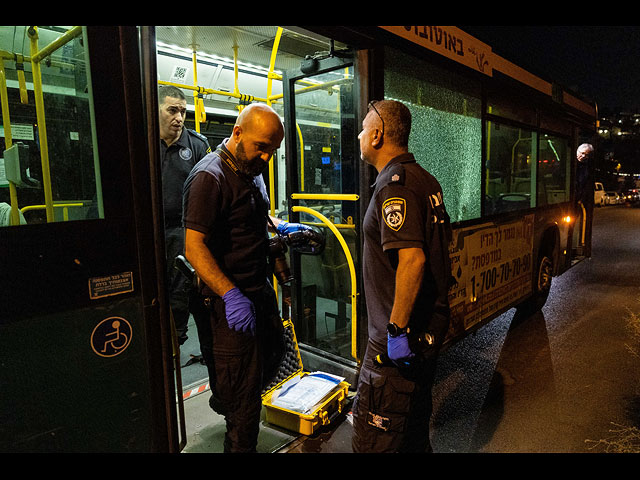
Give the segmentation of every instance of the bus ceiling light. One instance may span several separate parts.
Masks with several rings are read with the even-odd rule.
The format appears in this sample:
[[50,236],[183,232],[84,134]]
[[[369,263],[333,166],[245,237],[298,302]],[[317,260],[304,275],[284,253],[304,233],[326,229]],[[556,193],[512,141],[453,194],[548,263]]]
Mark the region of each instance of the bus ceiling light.
[[571,216],[569,215],[563,217],[563,221],[566,223],[570,223],[572,220]]

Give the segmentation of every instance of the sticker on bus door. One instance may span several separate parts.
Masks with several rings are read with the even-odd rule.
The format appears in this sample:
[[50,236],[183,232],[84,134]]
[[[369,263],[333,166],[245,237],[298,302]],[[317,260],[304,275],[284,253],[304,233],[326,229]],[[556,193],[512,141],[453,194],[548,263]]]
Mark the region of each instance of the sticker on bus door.
[[91,337],[91,347],[96,354],[102,357],[113,357],[118,355],[127,349],[131,342],[132,336],[132,327],[130,323],[122,317],[117,317],[113,316],[105,319],[98,323],[92,332]]
[[132,272],[123,272],[123,273],[91,278],[88,280],[89,288],[89,295],[92,300],[120,294],[128,293],[133,291],[133,279]]
[[449,291],[453,328],[455,332],[466,330],[479,322],[504,308],[516,303],[531,292],[531,277],[533,242],[533,215],[528,215],[516,221],[502,224],[487,224],[454,231],[453,248],[450,252],[452,271],[456,283]]

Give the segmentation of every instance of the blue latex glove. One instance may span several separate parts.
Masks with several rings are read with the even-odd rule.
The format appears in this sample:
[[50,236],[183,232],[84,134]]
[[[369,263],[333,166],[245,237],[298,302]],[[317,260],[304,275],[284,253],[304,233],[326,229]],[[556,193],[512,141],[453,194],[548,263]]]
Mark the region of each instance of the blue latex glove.
[[227,321],[230,328],[238,332],[250,332],[253,336],[255,333],[255,327],[256,321],[255,312],[255,308],[252,302],[236,287],[234,287],[222,296],[225,306]]
[[281,235],[286,236],[292,233],[305,230],[311,230],[311,227],[300,223],[292,223],[281,221],[276,228],[278,233]]
[[411,360],[415,355],[411,350],[408,343],[408,338],[406,333],[404,333],[394,337],[388,334],[387,350],[387,354],[390,360],[397,366],[408,366]]

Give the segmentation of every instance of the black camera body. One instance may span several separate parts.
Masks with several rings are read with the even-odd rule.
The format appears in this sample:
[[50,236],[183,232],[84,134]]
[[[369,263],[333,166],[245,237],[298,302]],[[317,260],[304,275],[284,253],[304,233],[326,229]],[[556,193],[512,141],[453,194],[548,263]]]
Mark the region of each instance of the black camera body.
[[305,229],[285,235],[277,234],[269,239],[269,262],[274,275],[280,284],[286,285],[290,283],[293,279],[286,257],[287,245],[293,250],[301,254],[318,255],[323,252],[325,245],[325,239],[323,234],[314,229]]
[[269,239],[268,250],[269,263],[272,271],[278,282],[279,283],[285,285],[290,283],[293,279],[286,257],[287,247],[285,240],[279,235],[275,235]]
[[[297,252],[303,254],[318,255],[323,252],[325,245],[325,239],[323,234],[314,229],[308,229],[284,235],[277,234],[270,238],[268,242],[268,257],[270,267],[274,275],[280,284],[286,285],[290,283],[293,279],[286,256],[288,247]],[[178,255],[174,261],[174,266],[186,276],[194,285],[198,291],[202,291],[204,284],[190,264],[183,255]]]

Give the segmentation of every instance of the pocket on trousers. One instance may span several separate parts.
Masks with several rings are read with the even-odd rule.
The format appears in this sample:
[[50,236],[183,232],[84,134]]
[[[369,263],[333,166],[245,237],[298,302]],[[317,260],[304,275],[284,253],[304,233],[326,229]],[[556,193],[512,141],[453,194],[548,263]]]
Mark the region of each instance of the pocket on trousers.
[[404,432],[406,419],[411,407],[411,395],[415,389],[415,384],[401,377],[387,377],[374,372],[370,371],[365,373],[366,377],[362,378],[359,386],[357,408],[359,418],[372,428],[383,431]]

